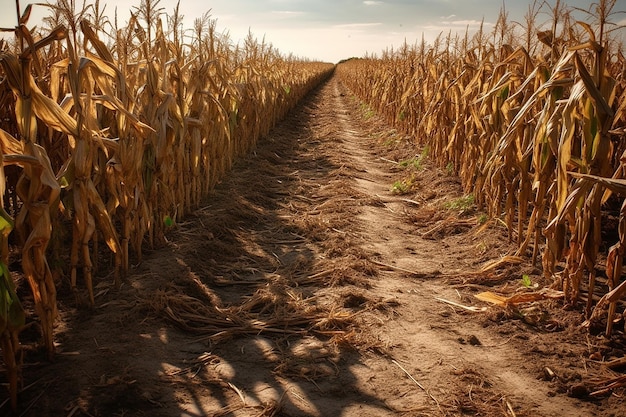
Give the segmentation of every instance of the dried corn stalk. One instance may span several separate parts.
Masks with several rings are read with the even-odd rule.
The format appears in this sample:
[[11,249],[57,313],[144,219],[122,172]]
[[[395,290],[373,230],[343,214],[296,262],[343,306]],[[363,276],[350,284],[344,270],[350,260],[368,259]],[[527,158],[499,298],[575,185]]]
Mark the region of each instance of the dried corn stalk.
[[[587,315],[591,314],[597,261],[603,244],[601,232],[606,211],[621,212],[607,183],[589,178],[618,179],[624,176],[622,160],[625,154],[626,94],[623,69],[626,61],[617,43],[607,38],[609,19],[619,6],[615,0],[604,0],[595,4],[588,14],[593,23],[573,22],[561,3],[549,10],[552,15],[552,29],[536,33],[535,44],[530,33],[538,26],[534,20],[542,9],[530,9],[527,18],[526,36],[518,41],[507,28],[506,16],[501,14],[491,39],[481,28],[474,36],[438,38],[433,44],[406,45],[396,51],[386,51],[380,56],[349,60],[339,65],[336,71],[348,87],[382,116],[414,137],[416,144],[427,146],[438,164],[453,168],[460,176],[466,192],[474,194],[476,202],[492,216],[502,217],[508,227],[510,240],[516,239],[519,245],[518,255],[532,255],[533,264],[541,255],[545,273],[564,288],[567,303],[576,304],[586,283],[588,293]],[[611,290],[620,279],[623,248],[621,240],[609,250],[607,270]],[[620,229],[625,218],[619,213]],[[594,177],[575,177],[576,173]]]
[[[14,411],[17,407],[17,395],[19,388],[21,360],[21,349],[18,336],[25,322],[25,313],[16,292],[15,284],[8,268],[9,260],[8,238],[14,226],[13,220],[3,206],[0,211],[0,343],[7,372],[11,405]],[[4,172],[4,165],[25,159],[22,155],[22,144],[5,131],[0,129],[0,141],[2,149],[0,156],[0,162],[2,162],[2,169],[0,169],[0,196],[4,197],[6,189],[6,180]]]
[[[81,298],[80,281],[84,282],[90,304],[94,304],[93,283],[102,240],[113,255],[111,265],[98,265],[101,272],[114,275],[115,284],[129,270],[133,248],[137,262],[141,260],[142,246],[162,242],[168,229],[199,205],[230,168],[235,157],[246,152],[309,91],[332,73],[334,65],[285,58],[271,47],[249,36],[243,47],[232,47],[229,39],[217,33],[214,21],[206,15],[196,21],[192,42],[184,42],[177,8],[168,18],[169,27],[160,21],[164,14],[157,1],[147,0],[134,10],[126,28],[114,27],[111,40],[102,29],[103,19],[96,3],[93,15],[85,8],[78,10],[74,2],[62,0],[50,5],[51,15],[44,21],[55,28],[42,36],[27,29],[30,6],[14,30],[17,36],[12,48],[0,42],[0,132],[4,164],[19,164],[22,168],[11,210],[19,210],[14,226],[22,239],[22,266],[32,292],[41,326],[44,344],[50,357],[54,354],[54,321],[57,314],[55,282],[46,257],[46,249],[53,238],[56,257],[69,253],[69,269],[56,271],[60,279],[67,275],[73,290]],[[3,348],[14,394],[19,368],[19,307],[7,269],[0,280],[0,325],[11,315],[10,326],[0,326]],[[6,237],[13,226],[6,210],[0,214],[4,253],[2,260],[6,266]],[[62,229],[72,229],[71,239],[63,239]]]

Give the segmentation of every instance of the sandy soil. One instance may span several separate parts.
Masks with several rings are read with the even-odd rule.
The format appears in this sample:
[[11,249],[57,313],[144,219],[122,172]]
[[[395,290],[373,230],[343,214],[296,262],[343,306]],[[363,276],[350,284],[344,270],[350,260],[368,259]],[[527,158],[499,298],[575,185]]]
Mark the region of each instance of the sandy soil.
[[[61,315],[57,337],[59,353],[54,363],[46,362],[34,348],[27,351],[19,416],[359,416],[626,416],[622,387],[590,396],[620,374],[609,370],[600,362],[624,355],[622,332],[610,341],[581,329],[582,311],[565,311],[558,300],[547,299],[506,308],[490,305],[473,296],[486,290],[505,295],[528,291],[520,281],[525,274],[540,289],[549,284],[529,262],[511,257],[491,268],[484,266],[515,251],[501,222],[486,217],[464,196],[456,176],[429,163],[426,149],[416,153],[406,138],[385,126],[353,97],[335,77],[304,100],[250,155],[236,162],[232,173],[193,216],[172,228],[167,246],[147,253],[119,291],[112,288],[103,265],[96,291],[97,308],[77,307],[65,283],[60,283]],[[0,415],[11,415],[4,392],[0,392]]]

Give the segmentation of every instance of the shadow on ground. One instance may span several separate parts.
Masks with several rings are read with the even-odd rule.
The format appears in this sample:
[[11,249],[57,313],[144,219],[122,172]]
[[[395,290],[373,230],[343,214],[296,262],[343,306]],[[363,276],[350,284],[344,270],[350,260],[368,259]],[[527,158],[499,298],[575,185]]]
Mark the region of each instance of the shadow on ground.
[[17,415],[30,416],[240,416],[337,416],[349,410],[366,415],[392,414],[383,400],[365,391],[353,370],[365,366],[353,346],[358,340],[357,314],[366,308],[367,298],[359,298],[357,288],[367,286],[368,276],[375,274],[360,251],[351,244],[349,230],[356,208],[351,206],[350,168],[332,162],[327,156],[336,146],[331,114],[320,113],[323,86],[308,97],[252,153],[236,162],[230,175],[220,183],[202,208],[171,232],[167,246],[146,255],[119,292],[111,289],[108,280],[101,280],[97,288],[97,308],[76,311],[71,300],[61,300],[62,321],[58,338],[60,352],[55,363],[35,362],[35,355],[27,356],[24,374],[27,386],[20,396],[23,407]]

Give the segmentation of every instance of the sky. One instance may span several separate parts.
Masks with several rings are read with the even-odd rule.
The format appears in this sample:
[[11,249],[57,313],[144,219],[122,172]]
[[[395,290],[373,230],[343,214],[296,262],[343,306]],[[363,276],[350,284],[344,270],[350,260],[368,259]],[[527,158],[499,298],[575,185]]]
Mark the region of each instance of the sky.
[[[474,32],[483,21],[485,30],[491,31],[503,6],[509,15],[509,20],[522,22],[531,2],[522,0],[212,0],[208,1],[180,0],[180,9],[184,19],[183,23],[186,28],[192,28],[194,20],[207,12],[217,21],[217,31],[228,33],[233,43],[238,43],[250,32],[259,40],[263,38],[284,54],[292,54],[299,57],[335,63],[342,59],[380,53],[389,48],[397,48],[406,41],[410,44],[414,44],[423,38],[430,43],[440,34]],[[101,6],[106,4],[106,11],[112,15],[117,8],[118,21],[122,26],[128,19],[132,6],[139,6],[140,0],[100,0]],[[0,27],[14,27],[16,21],[15,4],[14,0],[0,0]],[[45,7],[35,6],[28,27],[35,25],[47,11]],[[588,9],[595,0],[564,0],[568,6]],[[159,4],[168,14],[174,10],[177,0],[160,0]],[[626,11],[626,0],[617,0],[617,9]],[[626,25],[626,14],[620,14],[617,20]],[[545,21],[549,17],[544,14],[539,19]],[[82,0],[76,0],[76,4],[82,4]],[[22,2],[22,9],[28,3]]]

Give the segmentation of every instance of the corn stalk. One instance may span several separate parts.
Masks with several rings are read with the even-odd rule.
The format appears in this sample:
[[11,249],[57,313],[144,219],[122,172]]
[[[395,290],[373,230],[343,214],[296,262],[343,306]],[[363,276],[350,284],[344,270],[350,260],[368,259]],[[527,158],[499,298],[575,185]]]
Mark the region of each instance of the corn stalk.
[[[17,396],[19,389],[21,361],[21,346],[19,340],[19,334],[25,323],[25,312],[16,293],[16,287],[8,267],[9,261],[9,252],[8,243],[9,235],[14,227],[14,222],[3,206],[0,211],[0,343],[7,372],[11,405],[14,411],[17,407]],[[0,195],[4,197],[6,189],[6,179],[3,166],[20,161],[27,161],[27,163],[37,163],[38,161],[23,156],[23,149],[22,144],[5,131],[0,129],[0,142],[2,146],[0,157],[2,164],[0,171]]]
[[[606,183],[623,178],[624,143],[626,116],[624,69],[626,62],[618,44],[608,37],[609,17],[616,13],[617,1],[605,0],[594,4],[587,13],[592,23],[573,21],[571,10],[558,0],[555,6],[530,7],[526,19],[525,36],[519,38],[513,35],[505,13],[501,13],[491,38],[482,28],[472,37],[440,37],[430,46],[424,41],[414,46],[405,45],[397,51],[385,51],[381,56],[349,60],[339,65],[337,71],[344,83],[361,99],[388,121],[414,137],[416,146],[428,147],[438,165],[454,167],[460,176],[465,191],[474,195],[475,201],[493,217],[502,218],[507,227],[510,239],[518,242],[517,256],[529,255],[534,263],[541,257],[545,275],[564,289],[567,303],[576,305],[586,284],[587,316],[592,314],[597,268],[603,249],[608,259],[606,267],[609,293],[620,283],[624,249],[621,234],[617,243],[610,247],[602,241],[602,230],[607,212],[616,211],[622,228],[624,216],[613,190]],[[553,20],[546,25],[535,24],[535,20],[543,7],[548,7]],[[537,34],[533,44],[531,35],[533,30]]]
[[[33,33],[25,27],[32,7],[28,7],[12,31],[17,35],[12,46],[0,41],[0,134],[3,164],[20,166],[11,174],[7,207],[0,211],[0,227],[3,247],[0,269],[0,337],[15,407],[21,357],[18,335],[25,318],[15,291],[15,284],[8,270],[8,237],[14,224],[9,212],[16,213],[14,225],[21,240],[22,271],[30,286],[42,332],[43,345],[51,359],[54,353],[54,324],[57,314],[56,285],[67,279],[79,302],[82,298],[81,281],[86,288],[88,304],[95,305],[94,282],[98,275],[112,276],[116,286],[130,269],[132,252],[139,263],[146,243],[152,247],[166,242],[166,231],[209,198],[210,191],[232,166],[234,158],[247,152],[310,90],[333,73],[334,65],[286,58],[270,46],[249,36],[242,47],[233,47],[228,37],[217,33],[215,23],[207,14],[196,22],[191,40],[186,39],[177,6],[165,25],[160,19],[166,15],[155,0],[145,0],[134,10],[126,28],[111,25],[111,37],[104,31],[108,21],[98,3],[78,8],[73,0],[61,0],[49,6],[51,14],[44,21],[54,29]],[[56,257],[70,265],[51,272],[46,255],[51,242]],[[111,254],[111,263],[98,263],[103,241]],[[4,169],[0,175],[0,194],[5,195]],[[71,238],[65,240],[64,229],[72,230]]]

